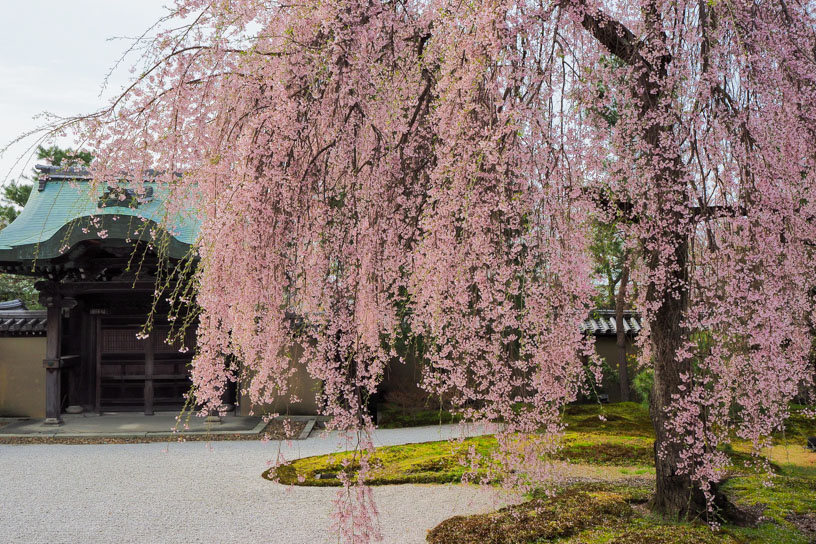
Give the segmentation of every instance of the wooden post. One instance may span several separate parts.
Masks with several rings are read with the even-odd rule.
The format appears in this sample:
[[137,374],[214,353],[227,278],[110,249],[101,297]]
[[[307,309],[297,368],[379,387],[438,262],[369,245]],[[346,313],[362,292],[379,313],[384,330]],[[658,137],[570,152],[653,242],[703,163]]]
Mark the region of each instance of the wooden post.
[[61,412],[61,343],[62,337],[61,296],[56,294],[47,297],[47,321],[46,358],[43,363],[46,370],[46,418],[44,425],[62,425]]
[[98,315],[93,315],[94,341],[95,377],[95,410],[98,414],[102,415],[101,398],[101,387],[102,365],[102,318]]
[[96,383],[95,377],[96,369],[95,350],[95,326],[93,318],[85,308],[79,313],[80,327],[80,364],[79,375],[81,404],[86,411],[94,411],[96,407],[95,395]]
[[153,381],[154,371],[154,336],[152,335],[145,340],[146,344],[145,349],[145,373],[144,396],[144,415],[154,415],[154,385]]
[[84,410],[84,389],[82,381],[82,361],[81,356],[84,333],[82,326],[82,309],[77,303],[76,299],[65,297],[62,304],[63,312],[69,311],[65,325],[63,352],[63,362],[65,362],[65,356],[72,356],[71,365],[67,367],[63,366],[67,379],[68,398],[66,412],[76,414],[68,409],[72,407],[76,409],[80,408]]

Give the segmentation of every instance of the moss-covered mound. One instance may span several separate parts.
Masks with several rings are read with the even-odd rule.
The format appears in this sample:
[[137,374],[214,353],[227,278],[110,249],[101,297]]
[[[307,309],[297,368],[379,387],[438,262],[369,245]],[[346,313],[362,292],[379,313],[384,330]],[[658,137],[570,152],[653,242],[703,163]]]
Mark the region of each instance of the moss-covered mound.
[[816,474],[810,477],[787,475],[781,474],[769,479],[763,475],[748,476],[730,479],[724,486],[725,490],[740,504],[760,509],[765,517],[783,525],[792,518],[811,515],[816,516]]
[[[371,461],[372,468],[367,482],[371,485],[380,485],[414,483],[447,483],[460,481],[467,468],[459,461],[465,457],[470,446],[474,446],[478,453],[487,456],[496,446],[496,440],[491,436],[470,438],[462,442],[443,441],[383,447],[376,450]],[[336,454],[303,458],[264,472],[265,479],[276,480],[283,484],[307,486],[340,486],[340,480],[336,477],[345,470],[352,478],[356,476],[359,466],[359,452],[345,452]]]
[[558,459],[585,464],[620,466],[653,466],[654,458],[653,439],[644,437],[618,436],[600,433],[586,433],[567,432],[564,437],[563,447],[557,454]]
[[503,544],[541,544],[545,543],[572,544],[809,544],[816,542],[816,481],[809,469],[782,466],[797,474],[777,477],[773,486],[768,488],[760,476],[746,476],[730,479],[724,489],[739,508],[745,508],[756,517],[756,526],[740,527],[728,525],[715,532],[707,524],[671,522],[650,514],[645,504],[653,490],[651,485],[634,481],[614,483],[598,482],[567,487],[552,499],[538,493],[528,502],[487,514],[452,517],[429,532],[428,542],[432,544],[473,543],[480,542]]
[[784,433],[779,433],[774,437],[776,443],[781,443],[805,446],[808,437],[816,436],[816,419],[805,415],[804,406],[794,405],[791,408],[790,415],[785,424],[786,429]]
[[670,522],[650,514],[643,504],[651,492],[651,486],[595,483],[571,487],[551,498],[538,495],[528,502],[486,514],[454,517],[445,521],[428,533],[427,541],[431,544],[541,544],[545,543],[576,544],[811,544],[816,534],[809,531],[807,525],[814,519],[808,514],[797,514],[794,520],[790,514],[783,522],[767,521],[753,527],[739,527],[727,525],[717,532],[701,522],[689,523]]
[[634,513],[621,494],[599,491],[568,490],[551,499],[543,498],[535,499],[520,505],[507,507],[489,514],[469,516],[457,516],[444,521],[430,532],[427,539],[430,544],[517,544],[550,541],[557,538],[570,537],[591,526],[615,526],[626,522]]
[[386,429],[395,428],[402,428],[434,425],[454,423],[461,421],[461,417],[457,416],[446,410],[440,409],[425,409],[421,408],[405,409],[401,406],[395,403],[383,403],[378,406],[378,427]]
[[686,525],[682,526],[674,525],[649,525],[641,527],[630,527],[606,542],[611,544],[733,544],[741,542],[727,533],[714,533],[708,526],[695,525]]
[[653,437],[654,433],[652,423],[647,409],[640,404],[631,402],[621,402],[607,405],[589,404],[573,404],[566,407],[564,420],[567,425],[566,431],[578,433],[612,434],[636,437]]
[[[442,441],[377,448],[371,463],[373,468],[368,480],[371,485],[380,485],[414,483],[447,483],[460,481],[467,468],[462,462],[466,457],[470,447],[474,446],[479,454],[487,458],[497,446],[496,440],[491,435],[466,439],[461,442]],[[555,459],[582,465],[590,465],[600,467],[624,467],[633,474],[647,473],[653,465],[653,440],[649,438],[620,436],[597,433],[570,433],[565,434],[563,448],[555,455]],[[336,476],[345,471],[354,479],[359,467],[359,453],[345,452],[334,454],[303,458],[265,472],[263,477],[288,485],[311,486],[340,486],[340,481]],[[751,456],[735,451],[731,453],[737,467],[744,466]]]

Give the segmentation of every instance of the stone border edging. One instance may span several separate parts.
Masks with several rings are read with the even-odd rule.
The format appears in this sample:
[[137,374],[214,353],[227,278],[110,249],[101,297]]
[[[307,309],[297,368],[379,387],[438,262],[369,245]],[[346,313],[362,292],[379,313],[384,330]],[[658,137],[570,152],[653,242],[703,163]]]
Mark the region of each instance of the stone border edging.
[[316,424],[317,420],[316,418],[312,418],[306,422],[306,424],[304,428],[299,435],[298,440],[304,440],[308,438]]

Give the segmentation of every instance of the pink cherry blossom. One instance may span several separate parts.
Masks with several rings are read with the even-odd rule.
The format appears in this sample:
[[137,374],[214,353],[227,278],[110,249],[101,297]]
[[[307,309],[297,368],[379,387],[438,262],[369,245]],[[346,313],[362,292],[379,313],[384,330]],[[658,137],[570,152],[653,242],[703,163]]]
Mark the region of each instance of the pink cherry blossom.
[[718,2],[640,0],[628,3],[594,0],[367,3],[353,0],[272,4],[255,0],[177,0],[173,15],[149,43],[133,86],[105,110],[72,123],[97,157],[92,170],[100,183],[143,179],[150,168],[157,183],[170,192],[168,218],[193,210],[202,220],[194,288],[164,295],[178,302],[194,298],[201,310],[193,375],[198,403],[214,411],[227,382],[239,380],[253,404],[285,405],[299,366],[320,382],[319,410],[359,445],[363,471],[338,494],[336,527],[347,540],[363,542],[377,535],[372,495],[364,483],[373,423],[365,407],[389,365],[402,364],[397,337],[422,339],[423,388],[446,399],[471,422],[501,422],[499,462],[507,484],[529,488],[554,475],[547,455],[557,449],[563,405],[574,400],[599,368],[580,329],[593,289],[586,235],[589,218],[616,219],[645,263],[635,273],[645,325],[640,337],[642,365],[655,367],[658,456],[705,494],[710,508],[727,459],[719,447],[736,438],[750,440],[758,453],[788,416],[788,402],[814,385],[811,346],[814,315],[816,216],[816,16],[813,4],[765,0]]

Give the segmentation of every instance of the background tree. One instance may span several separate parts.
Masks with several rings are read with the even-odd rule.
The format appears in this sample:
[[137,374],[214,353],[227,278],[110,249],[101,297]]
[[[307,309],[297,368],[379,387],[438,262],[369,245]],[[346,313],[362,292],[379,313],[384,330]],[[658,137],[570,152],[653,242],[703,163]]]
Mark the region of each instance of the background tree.
[[[34,286],[34,281],[27,277],[0,273],[0,301],[19,299],[23,301],[28,308],[32,309],[40,307],[38,299],[38,294]],[[25,181],[19,182],[14,182],[3,188],[3,194],[0,198],[0,230],[11,222],[18,216],[20,211],[27,201],[33,186]]]
[[[592,224],[593,240],[589,247],[595,266],[595,274],[600,277],[596,299],[598,308],[615,309],[618,378],[621,400],[630,401],[629,358],[627,351],[627,336],[624,327],[624,313],[637,299],[636,284],[630,286],[632,267],[637,264],[637,252],[631,241],[627,244],[625,229],[621,228],[626,219],[618,209],[601,206]],[[627,79],[624,62],[618,57],[601,55],[596,69],[610,74],[594,84],[595,97],[587,111],[595,117],[601,125],[605,122],[612,134],[621,118],[621,108],[626,106],[619,103],[620,90],[631,84]],[[604,201],[617,201],[618,197],[610,195],[608,187],[604,187],[605,191]]]
[[596,292],[594,299],[594,304],[597,308],[606,309],[614,309],[624,266],[624,241],[620,230],[615,223],[608,223],[597,219],[592,222],[592,243],[588,246],[592,256],[594,268],[593,272],[597,279]]
[[4,226],[12,222],[17,217],[27,201],[33,186],[30,182],[24,181],[22,183],[18,181],[9,184],[3,188],[3,194],[0,198],[0,227]]
[[593,238],[589,248],[594,264],[594,272],[597,279],[595,302],[596,308],[611,309],[615,311],[616,327],[617,366],[621,400],[625,402],[630,400],[629,360],[627,345],[627,337],[623,322],[625,311],[632,308],[632,302],[637,299],[636,286],[631,284],[630,276],[632,266],[636,264],[636,253],[630,248],[625,248],[623,234],[616,221],[606,223],[596,219],[592,223]]
[[[194,22],[158,34],[132,87],[104,111],[75,121],[97,155],[94,171],[99,182],[141,178],[149,166],[157,169],[179,211],[194,197],[206,219],[201,232],[198,303],[203,310],[193,374],[200,402],[216,406],[226,381],[239,378],[221,362],[225,352],[243,361],[253,401],[285,396],[291,361],[286,355],[298,338],[284,322],[292,308],[308,318],[310,341],[304,358],[311,374],[325,384],[319,400],[336,427],[357,433],[367,448],[365,397],[374,392],[389,359],[398,299],[408,292],[413,329],[427,342],[426,389],[446,395],[469,420],[505,422],[500,458],[509,484],[532,485],[548,474],[541,454],[552,450],[562,408],[581,388],[578,327],[593,292],[587,248],[587,217],[594,209],[620,217],[619,226],[643,259],[634,274],[644,318],[643,357],[655,369],[651,411],[657,437],[655,510],[676,518],[711,512],[721,498],[716,485],[728,460],[720,448],[735,436],[752,441],[758,452],[787,416],[787,403],[801,385],[812,385],[806,320],[814,311],[806,286],[815,285],[812,249],[816,212],[816,85],[814,17],[810,6],[774,0],[719,2],[642,0],[632,3],[556,0],[552,2],[329,2],[274,6],[251,1],[179,0],[175,15]],[[348,538],[368,535],[370,494],[348,481],[340,502],[355,500],[337,521]],[[614,107],[619,117],[613,125],[585,111]]]
[[37,309],[42,307],[39,302],[39,293],[34,287],[34,282],[27,277],[9,274],[0,274],[0,301],[8,301],[18,299],[22,301],[28,309]]
[[[69,148],[63,148],[56,145],[52,145],[47,147],[38,146],[36,153],[37,159],[45,161],[49,165],[68,168],[75,167],[89,167],[93,159],[92,152],[85,150],[76,150]],[[39,173],[34,169],[34,179]]]

